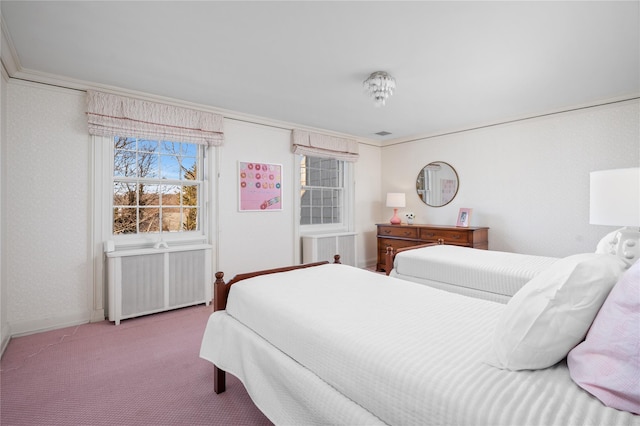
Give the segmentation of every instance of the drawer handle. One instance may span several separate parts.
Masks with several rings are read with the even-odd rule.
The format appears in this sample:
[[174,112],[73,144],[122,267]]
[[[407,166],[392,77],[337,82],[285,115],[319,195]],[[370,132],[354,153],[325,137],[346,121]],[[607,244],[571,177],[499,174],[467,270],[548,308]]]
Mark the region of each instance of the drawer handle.
[[411,232],[409,231],[405,231],[404,234],[406,236],[410,236],[411,234]]
[[389,230],[383,230],[384,233],[389,234],[392,232]]
[[460,235],[457,234],[452,236],[454,237],[452,238],[456,239],[460,239]]
[[435,236],[435,233],[427,233],[426,235],[427,237],[431,237]]

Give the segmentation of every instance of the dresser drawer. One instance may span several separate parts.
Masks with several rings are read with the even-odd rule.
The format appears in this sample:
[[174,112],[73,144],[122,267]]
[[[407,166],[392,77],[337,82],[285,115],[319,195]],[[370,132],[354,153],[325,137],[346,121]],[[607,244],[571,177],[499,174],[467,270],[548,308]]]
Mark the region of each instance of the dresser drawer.
[[387,226],[378,226],[378,235],[384,237],[390,237],[413,238],[418,238],[418,228],[407,227]]
[[466,245],[469,241],[469,237],[471,234],[467,231],[444,230],[430,229],[421,229],[420,235],[420,239],[427,241],[440,242],[446,244],[462,244]]

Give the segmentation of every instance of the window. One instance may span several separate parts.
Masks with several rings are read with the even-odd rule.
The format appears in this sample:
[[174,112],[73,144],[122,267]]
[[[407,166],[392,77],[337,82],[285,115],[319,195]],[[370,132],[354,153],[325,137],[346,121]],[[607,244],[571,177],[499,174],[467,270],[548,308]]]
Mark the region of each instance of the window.
[[198,144],[180,142],[158,141],[139,138],[123,137],[113,137],[113,160],[112,235],[183,233],[201,230],[203,182],[203,166],[204,148]]
[[344,225],[346,212],[345,205],[345,162],[337,159],[308,156],[300,156],[300,181],[301,185],[300,202],[300,225]]

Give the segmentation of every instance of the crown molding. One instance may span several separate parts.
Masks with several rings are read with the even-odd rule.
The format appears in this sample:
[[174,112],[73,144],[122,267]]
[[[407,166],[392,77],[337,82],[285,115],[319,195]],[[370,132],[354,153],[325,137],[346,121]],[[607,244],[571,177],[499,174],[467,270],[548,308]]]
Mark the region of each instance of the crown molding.
[[342,138],[355,139],[358,143],[380,147],[380,141],[308,126],[263,117],[191,102],[173,98],[156,95],[128,89],[124,89],[114,86],[100,84],[63,76],[50,74],[19,67],[8,73],[11,78],[22,80],[26,82],[44,84],[57,87],[82,91],[91,90],[97,90],[123,96],[127,96],[154,102],[159,102],[172,105],[220,114],[226,119],[240,121],[288,130],[297,129],[320,133]]
[[17,53],[14,46],[11,38],[8,32],[6,24],[0,10],[0,62],[9,76],[11,76],[19,70],[20,66]]
[[640,100],[640,93],[633,94],[609,98],[588,102],[570,107],[560,108],[536,114],[531,114],[516,116],[503,120],[491,122],[480,123],[476,126],[463,128],[444,130],[440,132],[436,133],[417,135],[410,137],[387,140],[379,144],[383,148],[406,143],[415,142],[461,133],[510,124],[555,115],[619,103],[638,101]]

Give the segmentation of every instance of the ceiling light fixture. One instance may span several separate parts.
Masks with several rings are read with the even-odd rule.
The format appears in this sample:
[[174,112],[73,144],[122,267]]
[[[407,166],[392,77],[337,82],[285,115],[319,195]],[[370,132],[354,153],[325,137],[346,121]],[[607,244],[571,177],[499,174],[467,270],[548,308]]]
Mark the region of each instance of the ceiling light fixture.
[[376,71],[369,76],[363,83],[365,89],[374,100],[374,105],[378,107],[384,106],[387,98],[392,95],[396,85],[395,79],[389,74],[383,71]]

